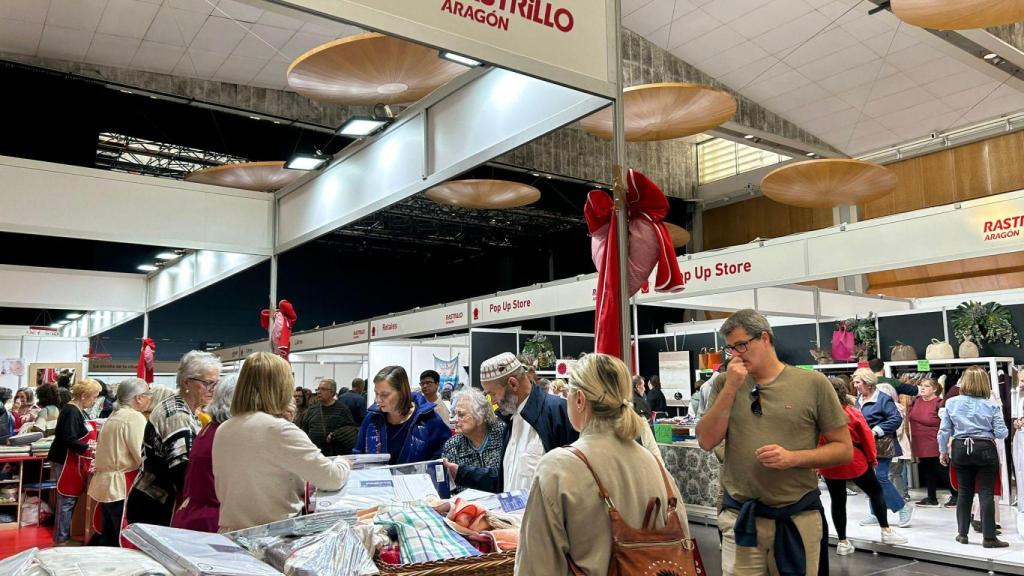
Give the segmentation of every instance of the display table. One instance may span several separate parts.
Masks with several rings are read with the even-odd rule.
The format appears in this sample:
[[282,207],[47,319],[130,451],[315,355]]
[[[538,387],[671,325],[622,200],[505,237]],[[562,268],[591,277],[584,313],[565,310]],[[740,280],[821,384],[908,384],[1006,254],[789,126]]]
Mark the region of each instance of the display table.
[[666,467],[677,483],[689,514],[700,516],[717,516],[717,511],[721,497],[720,466],[714,454],[701,449],[695,440],[659,445]]

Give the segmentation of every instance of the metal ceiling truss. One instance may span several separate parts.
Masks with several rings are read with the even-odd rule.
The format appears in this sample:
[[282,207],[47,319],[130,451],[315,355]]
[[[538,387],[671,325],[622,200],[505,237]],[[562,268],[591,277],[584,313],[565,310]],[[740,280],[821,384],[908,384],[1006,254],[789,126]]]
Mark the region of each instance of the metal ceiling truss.
[[97,167],[121,172],[177,179],[182,179],[192,171],[228,163],[245,162],[245,158],[195,148],[148,140],[117,133],[104,132],[99,134],[96,161]]

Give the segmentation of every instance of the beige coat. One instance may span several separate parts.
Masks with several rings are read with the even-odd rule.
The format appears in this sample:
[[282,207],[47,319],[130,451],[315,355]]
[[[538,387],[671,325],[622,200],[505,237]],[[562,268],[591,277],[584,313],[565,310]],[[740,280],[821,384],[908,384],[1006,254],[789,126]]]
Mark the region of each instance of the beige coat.
[[[540,462],[531,490],[522,526],[515,570],[516,575],[537,576],[569,574],[566,558],[567,552],[586,574],[597,575],[607,573],[611,550],[611,525],[606,506],[599,497],[597,485],[583,462],[567,450],[555,449],[544,456]],[[586,432],[573,445],[586,455],[625,521],[635,528],[640,528],[650,496],[661,497],[664,511],[667,498],[658,463],[649,451],[635,441],[620,440],[612,435]],[[684,528],[688,530],[685,508],[674,481],[668,476],[678,500],[677,513]],[[658,527],[664,526],[664,513],[659,518]]]

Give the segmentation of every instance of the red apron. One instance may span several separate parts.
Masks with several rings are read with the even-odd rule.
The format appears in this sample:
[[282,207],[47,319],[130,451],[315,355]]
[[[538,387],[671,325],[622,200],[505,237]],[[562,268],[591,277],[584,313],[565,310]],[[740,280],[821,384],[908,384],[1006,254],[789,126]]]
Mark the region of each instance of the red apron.
[[[57,492],[66,497],[79,497],[85,492],[88,478],[94,457],[94,449],[87,449],[86,454],[80,455],[72,450],[68,450],[62,470],[57,482]],[[86,442],[95,441],[98,436],[98,431],[94,422],[89,419],[86,424],[88,432],[78,441]]]
[[[92,520],[93,531],[97,534],[102,534],[103,518],[102,509],[101,505],[97,505],[94,509]],[[138,469],[124,473],[126,490],[125,504],[127,501],[127,495],[130,491],[139,473]],[[125,506],[122,511],[121,524],[122,531],[127,524],[124,510]]]

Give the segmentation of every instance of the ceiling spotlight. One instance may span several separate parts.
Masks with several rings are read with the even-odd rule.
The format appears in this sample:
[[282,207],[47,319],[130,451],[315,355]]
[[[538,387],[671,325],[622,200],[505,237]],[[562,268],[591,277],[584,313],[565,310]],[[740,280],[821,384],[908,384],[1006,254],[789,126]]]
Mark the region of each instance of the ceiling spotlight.
[[50,328],[58,329],[62,327],[65,324],[56,323],[52,323],[51,325],[50,323]]
[[252,115],[247,116],[251,119],[259,121],[260,120],[262,120],[263,119],[258,116]]
[[138,270],[146,272],[150,272],[158,270],[157,266],[150,264],[142,264],[137,267]]
[[813,158],[817,155],[816,154],[812,152],[809,152],[805,155],[812,158]]
[[756,137],[755,136],[751,134],[748,134],[744,136],[745,139],[752,140]]
[[68,320],[61,320],[56,323],[60,326],[63,326],[68,324],[71,322]]
[[66,315],[66,319],[71,320],[76,320],[82,317],[84,315],[81,313],[70,313]]
[[285,166],[286,169],[299,170],[306,171],[317,170],[323,167],[327,163],[328,158],[319,154],[298,154],[289,159]]
[[447,51],[440,51],[439,55],[442,58],[469,67],[478,67],[483,65],[483,63],[474,59]]
[[336,130],[336,135],[345,136],[356,138],[372,135],[387,126],[391,121],[387,119],[381,119],[365,116],[352,116]]
[[172,260],[178,258],[179,254],[172,252],[162,252],[156,256],[157,259],[162,260]]
[[998,54],[997,54],[993,52],[989,52],[983,56],[983,59],[988,60],[992,60],[998,58]]

